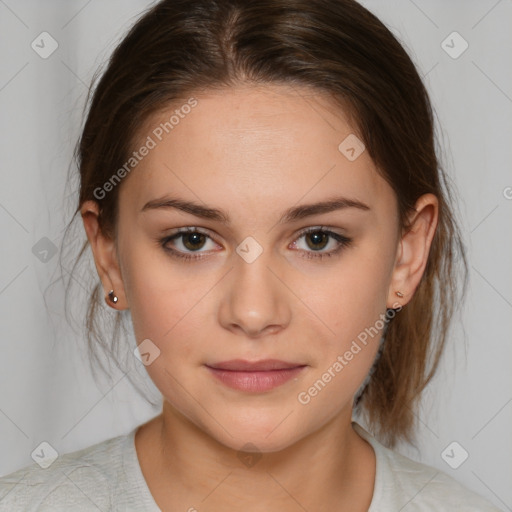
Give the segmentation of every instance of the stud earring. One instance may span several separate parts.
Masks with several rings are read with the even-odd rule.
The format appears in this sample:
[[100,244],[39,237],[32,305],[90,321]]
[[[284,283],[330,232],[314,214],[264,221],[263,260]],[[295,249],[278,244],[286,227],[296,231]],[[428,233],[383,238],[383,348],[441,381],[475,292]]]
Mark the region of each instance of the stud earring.
[[398,297],[402,298],[404,297],[403,293],[399,292],[401,291],[397,291],[395,292]]
[[111,302],[115,304],[118,302],[118,297],[114,294],[114,290],[110,290],[108,294],[108,297]]

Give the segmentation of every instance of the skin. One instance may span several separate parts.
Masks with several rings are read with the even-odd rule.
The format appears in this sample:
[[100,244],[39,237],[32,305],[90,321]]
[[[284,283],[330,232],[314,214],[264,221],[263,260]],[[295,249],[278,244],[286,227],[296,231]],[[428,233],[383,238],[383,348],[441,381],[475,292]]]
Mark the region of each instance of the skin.
[[[375,336],[306,406],[298,402],[298,393],[308,390],[365,329],[375,325],[380,315],[410,301],[424,271],[438,216],[438,200],[431,194],[421,196],[411,217],[412,228],[404,234],[399,231],[395,192],[377,172],[367,150],[351,162],[338,149],[340,142],[355,131],[341,111],[324,96],[282,85],[243,86],[196,95],[198,104],[138,165],[124,180],[120,188],[117,239],[108,239],[98,228],[98,205],[93,201],[84,202],[81,213],[105,295],[113,288],[119,300],[112,308],[130,309],[137,344],[149,337],[161,353],[146,369],[163,396],[163,413],[138,428],[135,442],[141,469],[157,504],[164,510],[222,511],[240,509],[251,511],[347,510],[366,511],[372,499],[375,475],[375,451],[350,426],[354,396],[374,362],[380,336]],[[251,393],[230,389],[212,376],[204,365],[235,358],[254,360],[275,358],[309,366],[297,377],[267,392]],[[279,217],[290,207],[324,201],[336,195],[356,199],[370,206],[368,211],[348,207],[279,225]],[[146,202],[167,195],[224,210],[231,218],[229,225],[170,208],[141,211]],[[183,236],[166,245],[191,256],[202,252],[203,259],[186,261],[171,257],[158,241],[189,225],[208,234],[202,243]],[[315,259],[315,254],[329,252],[340,245],[332,237],[323,242],[299,232],[305,228],[320,226],[353,239],[335,256]],[[238,255],[236,247],[249,235],[264,249],[251,264]],[[237,457],[245,443],[252,443],[262,457],[249,468]],[[176,106],[152,118],[148,126],[154,127],[169,117]],[[140,141],[145,141],[152,128],[141,129]]]

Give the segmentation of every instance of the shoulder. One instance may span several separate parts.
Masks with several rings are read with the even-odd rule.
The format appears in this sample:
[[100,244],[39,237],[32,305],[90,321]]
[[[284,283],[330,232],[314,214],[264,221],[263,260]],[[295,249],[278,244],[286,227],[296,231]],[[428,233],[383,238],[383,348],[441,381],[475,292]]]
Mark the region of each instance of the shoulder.
[[398,453],[390,451],[389,462],[388,482],[397,490],[397,494],[401,497],[404,512],[411,511],[435,510],[440,511],[453,511],[458,510],[468,512],[501,512],[498,508],[473,491],[469,489],[455,479],[444,472],[431,466],[414,461]]
[[43,468],[36,462],[0,478],[0,512],[26,511],[89,510],[109,510],[116,485],[122,471],[123,460],[122,455],[130,434],[115,437],[77,451],[61,455],[48,467]]
[[435,510],[439,512],[457,511],[472,512],[502,512],[497,507],[444,472],[431,466],[413,460],[384,446],[358,424],[354,422],[354,429],[371,444],[375,451],[377,461],[374,497],[369,512],[384,510],[401,510],[405,512],[419,512]]

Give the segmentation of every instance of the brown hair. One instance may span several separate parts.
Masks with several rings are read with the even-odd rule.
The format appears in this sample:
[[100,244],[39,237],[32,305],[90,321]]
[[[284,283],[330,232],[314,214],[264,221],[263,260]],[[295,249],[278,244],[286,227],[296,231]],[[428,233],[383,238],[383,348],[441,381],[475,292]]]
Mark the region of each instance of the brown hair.
[[[445,344],[460,289],[455,274],[459,267],[464,270],[462,297],[466,288],[467,266],[464,247],[452,207],[452,192],[436,153],[433,111],[426,89],[411,59],[393,34],[370,12],[353,0],[262,0],[255,2],[240,0],[163,0],[149,9],[130,30],[112,54],[105,71],[92,93],[99,71],[93,78],[87,99],[89,110],[74,154],[80,173],[79,201],[71,223],[86,200],[96,200],[100,206],[100,226],[105,233],[115,237],[119,186],[99,200],[94,194],[128,159],[142,128],[152,115],[195,92],[244,83],[265,84],[272,83],[311,88],[328,95],[348,114],[357,135],[363,141],[379,172],[395,191],[398,203],[400,228],[407,229],[406,220],[417,199],[425,193],[433,193],[439,199],[439,220],[424,274],[413,298],[388,324],[381,355],[376,360],[372,374],[355,407],[356,411],[366,415],[369,427],[379,439],[392,448],[400,438],[412,442],[417,404],[422,391],[435,373]],[[118,341],[122,312],[103,313],[116,319],[111,339],[107,341],[103,338],[104,325],[98,319],[98,303],[103,300],[101,283],[97,283],[90,297],[87,318],[87,339],[91,355],[102,366],[95,349],[100,348],[112,356]],[[87,248],[86,240],[75,262],[75,267]]]

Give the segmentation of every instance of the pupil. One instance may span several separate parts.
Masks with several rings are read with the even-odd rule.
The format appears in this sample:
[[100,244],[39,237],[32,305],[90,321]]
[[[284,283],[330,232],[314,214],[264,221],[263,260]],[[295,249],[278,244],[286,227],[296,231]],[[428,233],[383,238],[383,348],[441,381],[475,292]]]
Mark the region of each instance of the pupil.
[[[184,244],[187,248],[192,250],[198,248],[197,245],[201,245],[201,242],[203,242],[204,235],[200,233],[190,233],[185,236],[184,240]],[[189,244],[190,240],[192,242]]]
[[[316,245],[326,241],[327,237],[327,234],[322,232],[313,232],[315,233],[310,233],[309,235],[313,241],[313,248],[308,242],[309,247],[314,249],[315,248],[319,248],[318,247],[314,247]],[[324,246],[325,248],[325,243],[320,248],[321,250]]]

